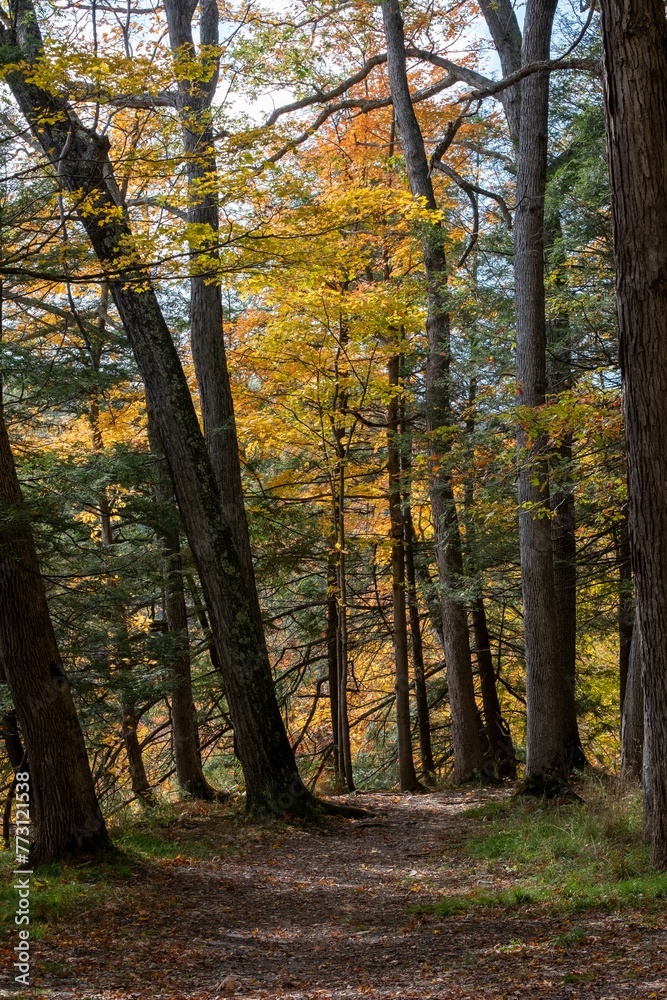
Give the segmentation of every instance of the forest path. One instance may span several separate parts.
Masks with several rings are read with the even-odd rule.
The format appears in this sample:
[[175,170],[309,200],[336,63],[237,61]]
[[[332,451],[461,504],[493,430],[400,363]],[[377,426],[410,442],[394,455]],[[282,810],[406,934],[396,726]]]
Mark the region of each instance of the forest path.
[[[461,998],[638,998],[667,997],[667,920],[664,915],[582,913],[571,920],[554,916],[543,903],[511,908],[477,906],[449,916],[415,914],[414,906],[482,889],[512,887],[522,874],[465,857],[460,846],[481,818],[465,816],[465,810],[508,792],[449,792],[419,796],[359,795],[353,801],[373,811],[372,818],[356,820],[333,818],[320,828],[230,826],[220,806],[186,813],[172,832],[183,855],[149,863],[116,885],[108,900],[72,917],[35,944],[34,988],[23,995],[62,1000],[209,1000],[236,997],[240,1000],[340,1000],[354,997],[457,1000]],[[192,860],[202,839],[218,844],[219,855]]]

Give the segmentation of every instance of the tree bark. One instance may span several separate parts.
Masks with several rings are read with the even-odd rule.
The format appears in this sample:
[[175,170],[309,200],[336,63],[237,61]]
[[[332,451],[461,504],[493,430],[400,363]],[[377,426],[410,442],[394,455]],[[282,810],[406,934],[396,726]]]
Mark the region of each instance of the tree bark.
[[[245,778],[248,810],[255,813],[311,815],[316,802],[301,781],[278,707],[271,671],[255,604],[220,495],[180,361],[152,286],[150,275],[136,250],[126,213],[121,203],[108,154],[108,139],[87,128],[61,98],[52,95],[29,81],[19,68],[6,74],[7,82],[34,135],[68,190],[86,194],[85,211],[78,212],[81,223],[108,277],[110,289],[140,371],[165,450],[184,526],[196,563],[210,614],[212,631],[218,652],[229,651],[224,665],[224,680]],[[29,66],[40,56],[43,45],[32,0],[15,0],[15,29],[2,28],[0,40]]]
[[[451,710],[455,779],[462,782],[480,774],[483,763],[483,753],[478,726],[465,600],[460,593],[463,583],[463,566],[458,518],[451,479],[445,465],[451,445],[445,436],[453,421],[450,397],[450,367],[451,359],[450,326],[446,303],[447,272],[443,240],[444,234],[439,224],[432,224],[421,239],[428,294],[427,331],[429,350],[426,378],[426,412],[433,466],[431,496],[436,538],[436,553],[441,591],[444,648]],[[393,105],[412,194],[424,198],[429,209],[437,209],[421,131],[412,104],[407,79],[403,23],[398,0],[383,0],[382,9],[387,48],[387,65]]]
[[400,449],[400,405],[398,397],[400,357],[397,353],[388,360],[388,379],[390,395],[387,411],[387,451],[389,511],[390,515],[394,654],[399,777],[401,791],[423,790],[415,771],[413,755],[409,694],[410,690],[406,603],[406,589],[404,543],[404,521],[402,504]]
[[233,402],[224,344],[222,294],[219,273],[219,195],[217,185],[218,170],[212,118],[210,108],[218,80],[219,10],[215,0],[201,0],[199,25],[200,45],[198,54],[193,40],[192,19],[197,6],[196,0],[164,0],[171,47],[177,61],[185,56],[210,64],[209,79],[193,81],[187,72],[178,78],[179,105],[188,184],[187,222],[197,229],[196,243],[191,245],[190,312],[190,339],[200,400],[206,443],[249,593],[260,626],[258,630],[264,639],[244,502],[240,461]]
[[642,640],[643,681],[646,736],[644,752],[644,818],[654,866],[667,869],[667,607],[667,379],[667,121],[667,26],[663,0],[601,0],[603,39],[603,70],[612,200],[623,397],[628,468],[630,532],[638,627]]
[[111,850],[111,845],[96,797],[83,737],[68,682],[56,643],[29,521],[23,502],[0,404],[0,505],[4,511],[0,523],[0,658],[20,725],[30,766],[29,803],[33,837],[30,852],[30,861],[39,863]]
[[628,779],[641,779],[643,770],[644,726],[644,702],[642,686],[642,661],[641,638],[636,624],[631,642],[628,674],[622,713],[621,736],[621,775]]
[[516,757],[510,730],[503,717],[497,690],[496,678],[491,651],[489,634],[483,598],[480,594],[472,603],[472,619],[482,698],[485,731],[495,778],[507,778],[512,780],[516,778]]
[[[576,679],[577,629],[577,557],[574,483],[572,479],[573,437],[569,432],[563,438],[559,446],[551,451],[550,464],[556,485],[550,497],[556,612],[557,643],[560,656],[560,666],[564,689],[563,705],[565,750],[567,764],[570,769],[583,770],[588,764],[582,745],[578,725],[575,694]],[[548,350],[547,377],[549,395],[555,397],[573,387],[570,320],[566,311],[560,311],[547,322],[547,346]],[[551,258],[551,270],[557,286],[562,284],[561,260],[554,260],[553,256],[561,257],[557,242],[562,236],[560,216],[557,212],[547,221],[545,249]]]
[[[480,7],[499,56],[503,76],[506,77],[520,70],[522,61],[522,35],[511,0],[480,0]],[[500,97],[511,137],[514,142],[518,144],[520,125],[521,99],[521,84],[516,84],[501,92]]]
[[417,570],[415,562],[415,531],[412,517],[411,500],[412,460],[412,437],[409,423],[406,417],[405,404],[401,403],[401,433],[402,445],[400,452],[404,533],[405,568],[414,678],[421,765],[423,777],[428,781],[433,779],[435,772],[431,736],[430,714],[425,673],[424,656],[417,586]]
[[634,606],[634,590],[632,580],[630,544],[627,511],[626,505],[619,527],[616,552],[619,580],[618,628],[619,636],[619,687],[620,709],[622,715],[630,663],[632,639],[634,630],[635,611]]
[[166,627],[174,642],[174,650],[169,664],[173,680],[171,699],[172,744],[177,781],[182,791],[196,799],[213,800],[217,794],[204,776],[199,745],[195,706],[193,700],[187,611],[178,525],[172,487],[161,443],[149,409],[148,414],[148,436],[152,455],[155,460],[155,492],[158,508],[167,513],[161,520],[159,529],[162,552]]
[[[517,440],[521,456],[518,479],[519,526],[525,635],[527,719],[527,750],[525,792],[558,794],[559,787],[568,781],[565,747],[564,691],[558,643],[553,551],[551,532],[547,447],[544,435],[538,432],[531,441],[520,420]],[[546,343],[544,265],[544,203],[546,182],[549,96],[549,74],[536,73],[522,80],[515,227],[515,254],[516,358],[518,402],[532,420],[546,400]],[[523,64],[548,59],[556,0],[529,0],[526,11],[522,52]]]
[[343,791],[344,785],[340,749],[339,698],[338,627],[338,605],[335,558],[330,554],[327,571],[327,631],[326,636],[330,711],[332,732],[334,777],[334,787],[337,792]]

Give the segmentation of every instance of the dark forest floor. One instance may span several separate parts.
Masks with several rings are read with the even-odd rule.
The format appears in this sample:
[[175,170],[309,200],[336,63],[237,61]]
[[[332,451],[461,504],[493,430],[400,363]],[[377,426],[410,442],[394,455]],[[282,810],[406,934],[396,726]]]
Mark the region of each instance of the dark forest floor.
[[[453,791],[422,796],[362,795],[353,800],[375,813],[369,819],[329,819],[321,828],[247,827],[222,806],[184,806],[163,829],[166,856],[136,861],[107,880],[103,891],[77,897],[55,921],[51,915],[40,939],[33,942],[33,985],[20,996],[68,1000],[126,1000],[137,998],[189,1000],[277,998],[292,1000],[365,997],[384,998],[588,998],[667,997],[667,906],[567,913],[545,901],[524,901],[518,889],[527,874],[506,864],[472,859],[463,845],[486,818],[466,810],[509,793]],[[514,904],[488,902],[446,915],[419,911],[422,906],[475,897],[489,889],[515,892]],[[4,970],[8,970],[14,935],[3,941]]]

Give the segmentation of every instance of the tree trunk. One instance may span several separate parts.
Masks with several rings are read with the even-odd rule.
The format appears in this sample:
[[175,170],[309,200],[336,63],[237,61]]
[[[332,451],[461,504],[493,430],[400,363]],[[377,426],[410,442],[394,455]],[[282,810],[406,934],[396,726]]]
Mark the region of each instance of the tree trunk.
[[[117,584],[113,578],[108,578],[107,586],[112,597],[111,617],[115,634],[109,645],[115,652],[115,663],[121,675],[121,732],[126,751],[132,791],[142,803],[149,806],[154,804],[154,798],[146,772],[137,732],[136,700],[131,692],[131,673],[132,669],[131,648],[125,609],[115,596]],[[108,306],[108,285],[103,283],[101,293],[96,343],[89,343],[89,353],[93,371],[99,373],[106,321],[105,317]],[[112,511],[105,487],[99,498],[99,512],[102,547],[108,550],[114,544]],[[101,426],[98,394],[94,389],[89,402],[89,421],[91,428],[93,454],[101,455],[105,449]],[[108,655],[109,666],[112,659]]]
[[338,556],[336,569],[338,594],[337,627],[338,697],[338,739],[341,763],[345,786],[348,791],[354,791],[354,782],[352,765],[347,694],[348,674],[347,588],[346,557],[345,490],[345,462],[340,460],[336,469],[337,507],[337,548]]
[[[530,440],[519,421],[518,444],[521,455],[518,479],[519,525],[526,654],[527,747],[525,792],[556,795],[567,782],[567,764],[565,750],[564,688],[558,644],[553,552],[551,532],[547,447],[543,433]],[[544,269],[544,203],[546,184],[549,94],[549,74],[536,72],[522,81],[515,225],[515,253],[516,357],[518,402],[531,417],[546,400],[546,339]],[[529,0],[526,12],[522,53],[523,63],[548,59],[556,0]]]
[[33,837],[30,853],[30,862],[39,863],[110,850],[111,846],[96,797],[83,737],[69,686],[57,646],[28,517],[25,510],[0,405],[0,504],[5,514],[0,520],[0,657],[22,732],[29,761],[29,803]]
[[[588,765],[579,734],[575,697],[577,634],[577,563],[574,485],[572,478],[573,436],[568,432],[550,455],[550,466],[557,484],[550,498],[552,514],[552,534],[557,638],[564,689],[563,699],[565,751],[568,768],[582,770]],[[548,351],[547,378],[549,395],[554,396],[571,389],[573,384],[570,322],[567,312],[561,311],[547,323],[547,339]],[[562,256],[556,242],[562,237],[560,216],[557,212],[548,220],[546,228],[546,250],[551,258],[552,272],[557,287],[562,284],[561,260],[553,260],[553,255]]]
[[623,777],[630,779],[641,779],[643,769],[644,727],[644,701],[642,687],[642,645],[638,627],[635,625],[631,643],[628,674],[622,713],[621,738],[621,772]]
[[423,776],[427,781],[432,779],[435,773],[431,737],[430,715],[425,674],[424,656],[417,587],[415,557],[415,533],[411,509],[412,449],[412,440],[403,402],[401,406],[401,428],[402,446],[400,451],[404,534],[405,568],[411,640],[421,764]]
[[[522,37],[517,18],[511,0],[480,0],[480,7],[493,40],[500,60],[503,76],[509,76],[521,68],[522,58]],[[517,144],[519,139],[521,104],[521,84],[519,83],[502,91],[499,96],[502,103],[511,138]]]
[[634,605],[634,590],[632,580],[629,530],[626,505],[619,528],[616,553],[619,578],[619,595],[618,618],[619,646],[619,681],[620,711],[622,716],[630,662],[632,640],[634,629],[635,612]]
[[[472,602],[471,613],[483,706],[485,753],[488,759],[487,766],[495,779],[516,778],[516,756],[509,728],[503,717],[497,691],[496,675],[493,664],[484,600],[481,592],[482,582],[477,550],[475,522],[471,515],[474,499],[474,476],[468,476],[464,492],[467,519],[466,526],[466,538],[471,575],[476,575],[479,592]],[[466,421],[466,432],[472,438],[476,423],[474,410],[477,393],[477,377],[472,375],[469,382],[468,401],[468,413]],[[469,451],[472,459],[474,448],[471,444]]]
[[[86,193],[86,209],[79,217],[98,258],[107,272],[111,292],[139,368],[165,450],[184,526],[196,563],[209,610],[213,635],[218,652],[229,651],[224,664],[224,680],[245,778],[248,811],[256,813],[311,815],[315,802],[301,781],[279,710],[257,609],[220,495],[180,361],[145,266],[136,251],[108,155],[109,141],[82,124],[65,102],[27,81],[22,70],[13,70],[5,78],[32,131],[69,191]],[[0,41],[15,46],[28,66],[38,58],[43,46],[32,0],[16,0],[16,28],[0,30]]]
[[[234,409],[224,343],[222,295],[218,267],[219,220],[217,179],[218,175],[213,123],[210,108],[218,80],[219,12],[216,0],[200,0],[200,51],[197,55],[192,32],[192,20],[197,4],[166,0],[165,8],[172,51],[182,60],[184,54],[210,66],[210,78],[193,81],[188,73],[178,80],[179,104],[188,183],[188,223],[197,229],[196,241],[191,244],[190,313],[190,339],[200,399],[206,442],[223,503],[257,617],[261,621],[244,501]],[[201,238],[206,230],[209,237]]]
[[23,746],[18,726],[18,720],[16,710],[12,709],[2,714],[0,737],[3,741],[10,764],[14,772],[22,771],[29,772],[29,762]]
[[503,717],[498,696],[485,609],[482,595],[475,598],[472,607],[472,619],[482,698],[485,731],[495,778],[515,780],[516,776],[516,756],[509,728]]
[[339,678],[338,649],[338,605],[336,575],[336,566],[334,558],[330,555],[327,572],[327,631],[326,635],[329,693],[333,748],[334,788],[338,793],[344,789],[340,749],[339,702],[338,684]]
[[[422,248],[428,293],[427,330],[429,353],[426,377],[426,416],[434,467],[430,492],[436,536],[436,553],[441,591],[444,648],[451,710],[455,780],[462,781],[478,776],[483,766],[483,752],[478,726],[478,714],[475,699],[465,598],[461,594],[463,582],[463,566],[458,518],[451,480],[446,464],[451,445],[443,434],[443,429],[452,427],[453,417],[450,399],[450,366],[451,360],[450,327],[446,304],[446,285],[447,277],[442,228],[438,223],[427,226],[423,224]],[[412,104],[407,80],[403,24],[398,0],[384,0],[382,7],[387,47],[387,65],[395,117],[405,158],[408,177],[413,195],[423,197],[429,209],[437,209],[422,136]]]
[[165,611],[168,633],[172,636],[174,647],[170,665],[173,682],[171,698],[172,744],[177,780],[180,787],[186,794],[198,799],[211,800],[217,795],[204,776],[199,745],[195,708],[193,700],[187,612],[178,526],[172,488],[162,447],[149,410],[148,415],[148,430],[151,452],[155,462],[155,490],[157,505],[168,515],[162,518],[159,531],[162,550],[165,603]]
[[667,497],[665,471],[667,467],[667,215],[667,26],[663,0],[601,0],[605,99],[614,228],[621,363],[629,485],[630,528],[638,626],[642,641],[644,715],[646,731],[644,767],[644,817],[654,866],[667,869],[667,609]]
[[390,515],[394,654],[399,777],[401,791],[413,791],[422,789],[414,768],[409,697],[410,687],[406,603],[406,590],[404,544],[404,524],[401,482],[399,401],[398,397],[400,356],[396,354],[388,360],[388,377],[390,396],[387,412],[387,454],[389,511]]

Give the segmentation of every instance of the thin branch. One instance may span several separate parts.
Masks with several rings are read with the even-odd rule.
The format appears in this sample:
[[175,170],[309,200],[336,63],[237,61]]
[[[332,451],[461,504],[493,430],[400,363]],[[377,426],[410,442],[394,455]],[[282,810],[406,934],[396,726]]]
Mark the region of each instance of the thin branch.
[[502,216],[509,230],[512,228],[512,219],[509,207],[503,197],[498,194],[466,180],[451,167],[438,160],[431,166],[442,172],[452,180],[463,190],[468,194],[473,193],[494,200],[499,206]]

